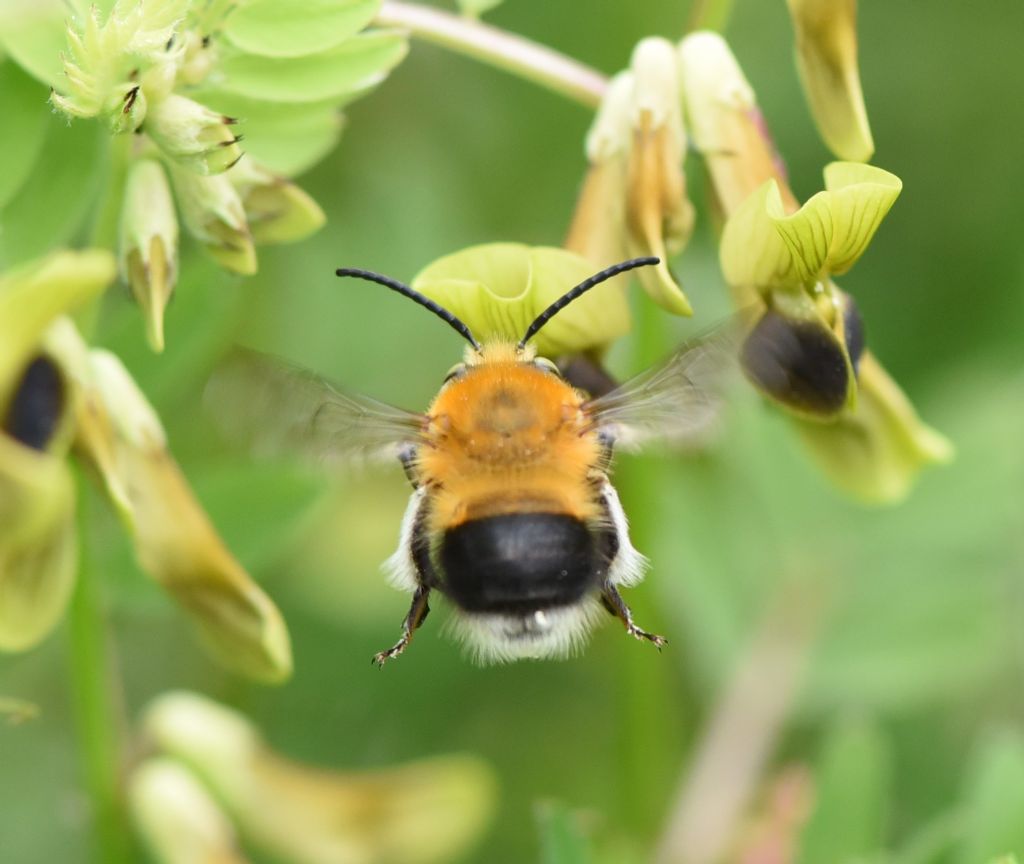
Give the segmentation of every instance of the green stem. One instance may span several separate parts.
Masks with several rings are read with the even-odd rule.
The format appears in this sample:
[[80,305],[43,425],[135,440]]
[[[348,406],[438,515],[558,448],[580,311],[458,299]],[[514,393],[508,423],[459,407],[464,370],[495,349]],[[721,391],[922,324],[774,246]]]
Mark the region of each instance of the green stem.
[[92,807],[95,859],[104,864],[128,864],[131,860],[131,842],[125,823],[119,788],[119,767],[118,722],[112,707],[110,661],[98,587],[90,564],[88,510],[87,503],[89,488],[79,482],[79,532],[80,554],[78,580],[71,604],[69,620],[69,660],[74,718],[81,769]]
[[413,36],[504,70],[577,102],[587,108],[594,109],[599,106],[607,85],[607,79],[601,73],[558,52],[520,36],[481,22],[424,6],[386,0],[375,18],[376,25],[407,30]]
[[[673,662],[672,653],[681,650],[680,640],[675,639],[658,655],[648,644],[620,645],[618,677],[620,681],[619,752],[622,763],[622,796],[617,809],[629,831],[638,836],[650,836],[662,817],[665,799],[672,774],[665,769],[681,756],[683,742],[678,673],[678,664]],[[660,527],[658,502],[673,492],[667,488],[663,466],[643,457],[632,460],[616,479],[629,518],[632,543],[642,552],[652,550]],[[634,305],[633,372],[649,367],[666,353],[666,315],[644,294]],[[650,582],[630,592],[627,598],[638,626],[667,636],[659,612]]]

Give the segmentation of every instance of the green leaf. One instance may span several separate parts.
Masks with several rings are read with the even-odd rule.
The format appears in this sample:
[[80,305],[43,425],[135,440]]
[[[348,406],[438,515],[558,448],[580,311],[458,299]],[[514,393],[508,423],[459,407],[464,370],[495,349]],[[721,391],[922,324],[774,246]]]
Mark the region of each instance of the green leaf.
[[966,791],[967,831],[956,860],[960,864],[973,864],[1003,855],[1024,853],[1024,738],[1018,730],[1007,730],[993,735],[983,743],[974,756],[972,767],[969,771]]
[[65,82],[60,54],[67,49],[66,24],[70,9],[60,0],[0,0],[0,47],[28,72],[49,87],[57,88]]
[[0,152],[4,153],[0,165],[0,211],[26,179],[37,159],[45,133],[48,116],[51,112],[47,103],[47,90],[12,62],[2,62],[0,66],[0,103],[3,107],[4,122],[0,128]]
[[37,256],[72,239],[93,204],[98,185],[103,176],[102,144],[108,137],[98,124],[74,123],[69,126],[64,120],[51,115],[48,120],[46,137],[33,170],[14,196],[0,212],[0,266],[8,266]]
[[903,187],[899,178],[879,168],[855,163],[832,163],[824,169],[826,191],[817,193],[794,214],[786,214],[776,180],[767,181],[745,200],[729,219],[723,232],[720,255],[724,276],[731,286],[760,289],[793,289],[810,286],[828,274],[836,275],[846,272],[862,254]]
[[307,55],[337,46],[367,26],[380,8],[380,0],[248,0],[237,6],[224,24],[224,35],[235,45],[247,52],[272,57],[293,57]]
[[331,50],[296,58],[270,58],[249,54],[226,55],[219,66],[225,78],[216,84],[222,89],[252,98],[279,102],[307,102],[338,98],[355,93],[362,94],[381,82],[389,71],[405,57],[408,49],[406,37],[398,33],[379,31],[360,35]]
[[866,722],[844,722],[829,731],[815,770],[817,799],[815,808],[801,838],[799,864],[842,864],[862,860],[883,848],[884,824],[887,810],[891,760],[888,745],[878,728]]
[[[471,247],[441,258],[429,265],[415,277],[412,286],[452,312],[468,325],[479,342],[495,339],[517,341],[536,317],[563,294],[593,274],[595,268],[588,259],[562,249],[510,243],[494,243]],[[623,289],[626,280],[613,280],[595,288],[572,303],[552,319],[534,338],[538,352],[549,357],[603,346],[629,331],[628,305]]]
[[541,864],[588,864],[592,859],[587,839],[580,825],[578,815],[565,805],[558,802],[544,802],[536,807],[536,816],[540,838],[541,851],[540,860]]
[[[257,162],[273,171],[289,176],[294,176],[310,168],[335,146],[343,128],[338,99],[306,103],[275,103],[262,101],[231,93],[217,90],[204,92],[197,97],[210,108],[239,119],[238,130],[245,138],[244,148]],[[346,97],[341,104],[350,100]]]

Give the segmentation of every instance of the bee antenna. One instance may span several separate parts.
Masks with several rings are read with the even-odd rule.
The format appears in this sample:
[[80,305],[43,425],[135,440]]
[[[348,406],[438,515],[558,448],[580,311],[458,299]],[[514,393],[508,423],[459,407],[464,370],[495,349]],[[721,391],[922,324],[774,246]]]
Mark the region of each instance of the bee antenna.
[[612,265],[590,277],[571,289],[550,305],[531,323],[523,337],[519,342],[519,347],[523,347],[546,323],[567,305],[594,287],[623,272],[643,266],[657,265],[661,260],[656,257],[641,257],[628,260]]
[[410,299],[429,310],[447,323],[469,342],[475,350],[480,351],[480,345],[473,336],[467,325],[452,313],[409,286],[397,280],[375,272],[354,268],[338,268],[335,274],[340,277],[354,277],[382,285]]

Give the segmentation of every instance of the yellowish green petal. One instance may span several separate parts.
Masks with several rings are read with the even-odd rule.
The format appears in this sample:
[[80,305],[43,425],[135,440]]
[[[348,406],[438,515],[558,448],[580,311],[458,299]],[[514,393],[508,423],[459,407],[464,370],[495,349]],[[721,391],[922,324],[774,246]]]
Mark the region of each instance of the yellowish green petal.
[[74,484],[63,455],[31,450],[0,431],[0,651],[19,651],[31,647],[48,635],[65,610],[72,588],[77,566],[77,549],[74,515]]
[[796,37],[796,57],[801,80],[819,130],[828,147],[840,159],[862,162],[871,158],[874,147],[864,102],[857,63],[856,0],[788,0]]
[[[537,315],[571,288],[593,275],[595,268],[591,261],[563,249],[508,243],[496,243],[472,247],[444,257],[430,264],[415,277],[412,286],[449,310],[466,323],[478,341],[494,340],[518,341]],[[535,343],[539,354],[551,356],[580,352],[604,345],[625,334],[629,328],[628,304],[621,288],[614,281],[595,288],[565,308],[538,333]]]
[[870,353],[865,353],[860,361],[859,396],[855,411],[844,413],[835,423],[827,424],[799,421],[798,426],[801,435],[812,455],[831,480],[850,494],[868,503],[896,503],[906,496],[920,471],[929,464],[949,463],[954,454],[953,446],[946,438],[920,420],[906,396]]
[[777,181],[768,180],[739,207],[726,223],[720,248],[720,258],[725,278],[731,285],[742,288],[793,290],[811,287],[828,274],[840,274],[849,269],[865,249],[903,187],[899,178],[879,168],[855,163],[833,163],[825,169],[826,191],[817,193],[793,214],[788,216]]
[[197,777],[181,764],[165,757],[147,759],[134,770],[129,782],[128,799],[136,826],[154,858],[160,864],[195,864],[202,861],[211,864],[243,864],[247,859],[239,852],[234,829],[229,819]]
[[426,864],[460,859],[475,842],[495,811],[495,785],[492,773],[478,758],[458,755],[441,756],[392,768],[356,773],[343,773],[313,768],[290,761],[267,748],[258,732],[245,717],[194,693],[168,693],[151,704],[145,719],[146,732],[158,749],[185,764],[201,777],[253,846],[277,859],[304,864],[336,864],[340,862]]
[[56,317],[77,307],[99,295],[115,276],[116,266],[112,254],[102,250],[87,250],[79,252],[60,251],[0,276],[0,406],[5,404],[18,376],[39,343],[45,330]]

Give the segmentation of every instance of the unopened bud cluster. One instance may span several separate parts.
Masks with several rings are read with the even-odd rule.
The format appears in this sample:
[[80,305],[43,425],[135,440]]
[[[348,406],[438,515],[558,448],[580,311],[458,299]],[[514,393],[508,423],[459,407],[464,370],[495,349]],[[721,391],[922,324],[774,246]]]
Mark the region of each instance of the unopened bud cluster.
[[[101,118],[114,135],[132,136],[116,153],[128,161],[121,224],[119,257],[121,273],[144,312],[150,345],[159,352],[163,346],[163,314],[177,278],[178,234],[175,198],[186,229],[222,267],[242,275],[257,270],[256,244],[294,241],[321,227],[325,217],[315,201],[282,176],[305,167],[311,157],[318,158],[338,136],[338,107],[374,86],[406,53],[401,34],[359,32],[371,19],[375,6],[367,3],[364,17],[348,14],[336,22],[309,15],[303,0],[255,0],[209,3],[198,0],[117,0],[106,16],[95,7],[67,24],[64,78],[50,98],[55,106],[73,118]],[[293,134],[300,157],[284,151],[279,140],[260,147],[259,129],[282,129],[275,113],[302,120],[305,103],[317,129],[328,129],[328,138],[313,145]],[[332,73],[339,82],[329,93],[284,92],[279,84],[309,61]],[[274,171],[243,150],[244,128],[254,122],[256,150],[280,165]],[[352,64],[361,71],[356,75],[335,74]],[[288,23],[286,39],[281,36],[280,20]],[[339,14],[325,8],[320,15]]]

